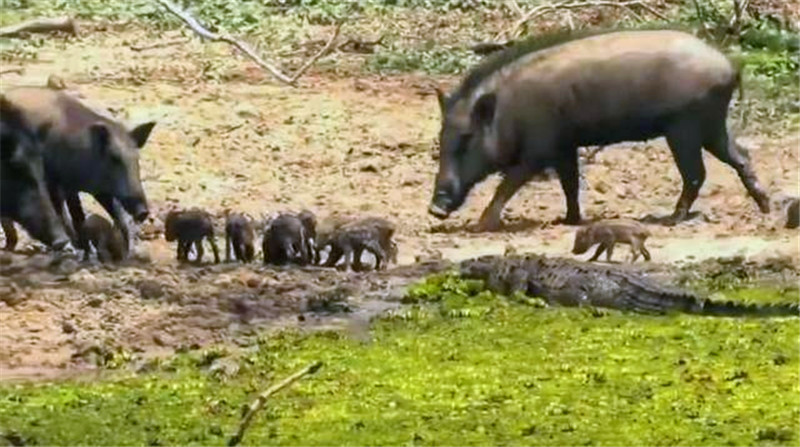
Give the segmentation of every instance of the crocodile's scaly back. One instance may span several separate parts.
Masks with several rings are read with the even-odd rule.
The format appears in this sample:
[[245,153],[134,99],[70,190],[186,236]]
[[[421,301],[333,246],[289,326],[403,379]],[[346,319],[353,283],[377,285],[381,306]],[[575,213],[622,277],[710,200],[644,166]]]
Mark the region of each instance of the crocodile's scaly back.
[[502,294],[518,291],[543,298],[552,305],[578,306],[586,305],[638,312],[660,314],[674,312],[713,316],[800,316],[800,305],[796,303],[783,303],[760,305],[726,301],[712,301],[682,289],[666,286],[640,273],[636,273],[609,266],[602,266],[561,258],[548,258],[536,255],[506,257],[485,256],[460,263],[462,277],[484,280],[489,289]]

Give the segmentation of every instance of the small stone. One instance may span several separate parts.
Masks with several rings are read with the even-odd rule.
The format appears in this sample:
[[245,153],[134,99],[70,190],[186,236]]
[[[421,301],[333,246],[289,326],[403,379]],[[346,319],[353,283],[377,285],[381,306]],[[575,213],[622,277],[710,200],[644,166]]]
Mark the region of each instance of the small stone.
[[142,299],[147,300],[160,298],[165,294],[163,285],[159,282],[155,280],[148,279],[144,279],[137,282],[136,286]]
[[76,332],[76,328],[75,327],[72,323],[68,321],[65,321],[61,323],[62,331],[66,334],[71,334]]

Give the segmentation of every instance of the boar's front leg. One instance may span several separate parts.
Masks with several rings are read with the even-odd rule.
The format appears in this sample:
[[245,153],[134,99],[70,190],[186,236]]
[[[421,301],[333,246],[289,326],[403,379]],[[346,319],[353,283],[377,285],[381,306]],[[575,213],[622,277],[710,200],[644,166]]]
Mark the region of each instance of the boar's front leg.
[[[88,250],[88,241],[82,240],[81,229],[85,220],[85,214],[77,191],[65,192],[56,187],[48,188],[52,203],[57,214],[60,218],[66,230],[73,241],[77,241],[79,250]],[[69,213],[71,223],[67,221],[64,211],[64,203],[66,203]]]
[[2,218],[0,221],[6,240],[6,244],[3,250],[10,251],[14,251],[15,248],[18,241],[18,236],[12,220],[8,218]]
[[[215,263],[220,263],[220,259],[218,247],[214,238],[213,234],[207,236],[210,245],[211,245],[214,257]],[[239,256],[240,261],[241,259],[240,255],[236,255]]]
[[93,195],[111,217],[122,233],[124,240],[129,252],[133,250],[131,235],[131,231],[126,218],[124,210],[118,201],[113,198],[113,196],[105,194]]
[[[231,250],[232,244],[230,232],[226,228],[225,243],[225,261],[229,263],[231,260]],[[234,255],[236,256],[237,260],[241,260],[239,253],[239,250],[237,246],[233,246]]]
[[556,168],[559,178],[566,200],[567,212],[563,223],[569,225],[579,225],[581,222],[581,217],[579,201],[580,178],[578,160],[578,153],[577,148],[570,148],[561,151],[561,159],[558,160]]
[[663,223],[669,226],[674,225],[686,219],[693,204],[699,195],[699,191],[705,180],[706,174],[701,151],[701,130],[696,123],[689,118],[685,118],[667,132],[667,141],[679,170],[683,183],[682,192],[672,215],[664,219]]
[[530,180],[532,176],[532,172],[523,165],[517,165],[505,172],[502,182],[498,187],[490,203],[481,215],[477,228],[479,232],[492,231],[497,231],[501,225],[501,213],[506,204],[521,187]]

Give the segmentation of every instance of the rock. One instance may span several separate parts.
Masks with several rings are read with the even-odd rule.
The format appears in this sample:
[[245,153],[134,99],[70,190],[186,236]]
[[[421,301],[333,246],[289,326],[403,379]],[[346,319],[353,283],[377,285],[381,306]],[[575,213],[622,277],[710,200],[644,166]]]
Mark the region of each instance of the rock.
[[227,379],[235,377],[238,373],[240,368],[236,360],[229,358],[219,358],[214,360],[209,369],[209,373],[213,376],[219,379]]
[[85,284],[92,283],[96,282],[97,280],[94,274],[90,273],[87,269],[80,269],[69,276],[70,282],[77,283]]
[[88,299],[86,304],[90,307],[92,307],[96,308],[101,306],[106,299],[107,297],[103,294],[99,294],[94,296],[93,296]]
[[76,328],[75,327],[71,322],[67,321],[63,321],[61,325],[62,329],[62,331],[66,334],[71,334],[76,332]]
[[136,282],[136,288],[138,289],[140,297],[145,300],[156,299],[163,297],[165,293],[163,284],[155,280],[149,279],[144,279]]

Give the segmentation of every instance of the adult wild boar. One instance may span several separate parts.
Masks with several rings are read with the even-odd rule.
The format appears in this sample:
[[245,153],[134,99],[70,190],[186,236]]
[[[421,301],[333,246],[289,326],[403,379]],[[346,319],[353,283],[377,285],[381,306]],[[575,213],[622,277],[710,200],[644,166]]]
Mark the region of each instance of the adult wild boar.
[[[78,194],[82,191],[91,194],[111,216],[123,233],[126,243],[130,244],[130,232],[123,213],[123,208],[139,223],[148,216],[148,207],[139,172],[139,151],[144,145],[155,123],[151,122],[140,125],[129,131],[120,123],[106,115],[94,111],[74,96],[56,89],[35,87],[18,87],[5,92],[5,97],[15,106],[22,110],[26,119],[36,128],[47,129],[42,138],[46,179],[50,196],[55,210],[63,217],[63,205],[66,200],[72,220],[73,234],[82,226],[85,216]],[[81,248],[86,249],[85,241],[81,241]]]
[[[63,249],[69,246],[69,238],[55,212],[47,194],[41,148],[36,134],[24,118],[23,113],[0,95],[0,216],[3,222],[3,228],[13,227],[10,221],[19,222],[32,237],[57,250]],[[10,234],[6,231],[7,249],[13,250],[16,240],[16,233]]]
[[502,181],[480,219],[479,227],[484,230],[498,229],[503,207],[521,186],[546,168],[553,168],[558,175],[567,203],[566,224],[580,223],[578,147],[644,140],[665,136],[683,180],[683,190],[672,215],[664,223],[673,224],[685,219],[706,177],[701,148],[735,169],[743,184],[762,212],[769,212],[769,199],[757,180],[745,151],[730,138],[726,126],[727,111],[733,92],[739,85],[739,71],[723,54],[692,35],[670,30],[605,32],[581,38],[525,42],[494,55],[469,73],[456,91],[449,95],[438,92],[443,119],[440,136],[440,163],[429,213],[443,219],[460,207],[473,186],[495,171],[503,175]]

